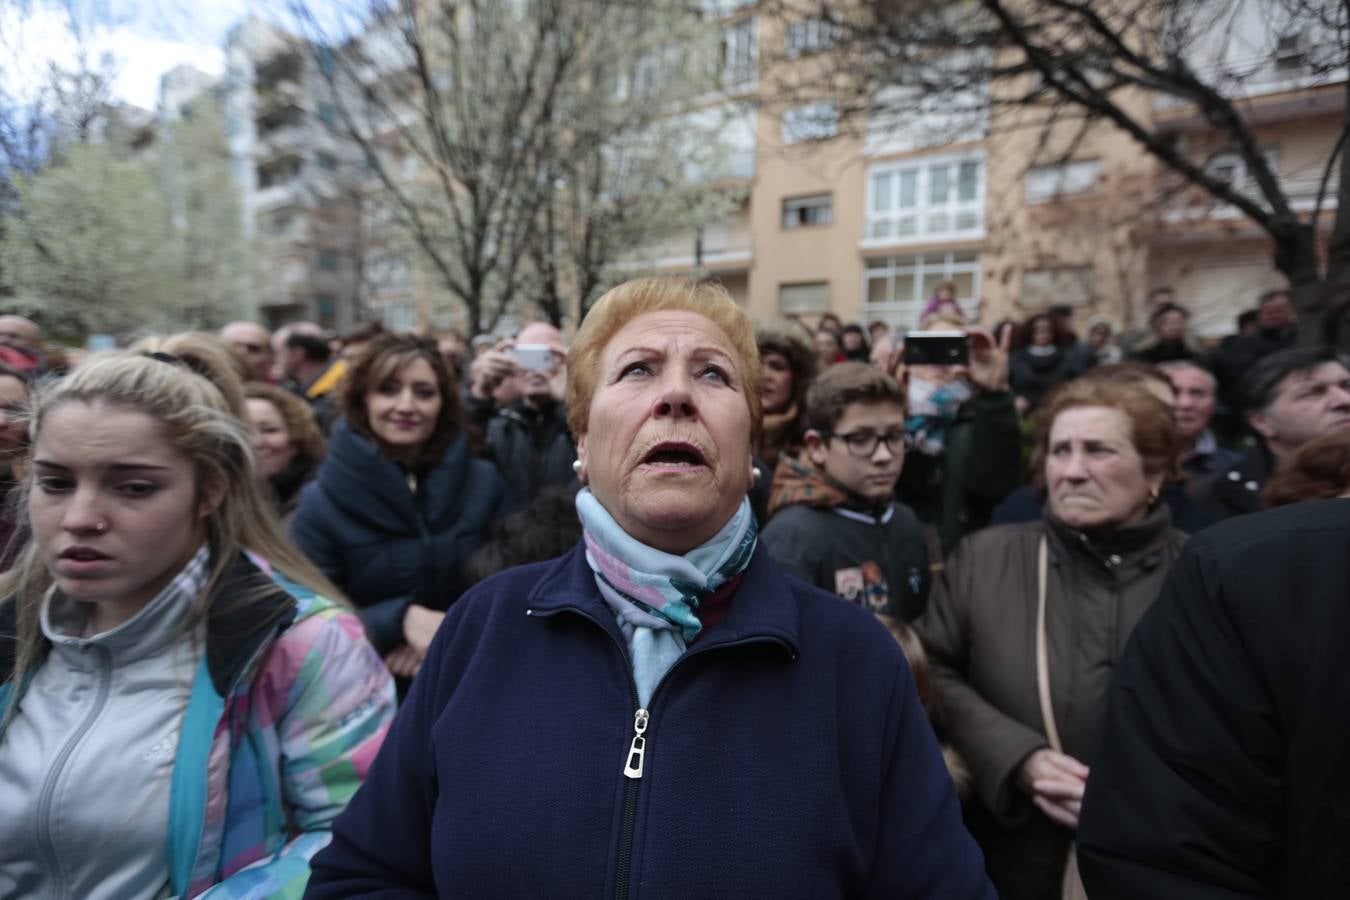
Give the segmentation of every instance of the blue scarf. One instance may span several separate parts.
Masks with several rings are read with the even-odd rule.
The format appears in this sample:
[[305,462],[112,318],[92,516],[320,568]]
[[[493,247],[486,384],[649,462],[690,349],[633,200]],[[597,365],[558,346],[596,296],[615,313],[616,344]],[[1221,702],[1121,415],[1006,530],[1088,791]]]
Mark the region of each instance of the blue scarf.
[[587,488],[577,495],[576,505],[584,533],[587,562],[593,570],[600,593],[616,617],[628,645],[640,703],[646,707],[658,682],[702,629],[697,614],[700,602],[747,567],[757,543],[757,526],[747,498],[731,518],[710,540],[679,557],[647,546],[626,533]]

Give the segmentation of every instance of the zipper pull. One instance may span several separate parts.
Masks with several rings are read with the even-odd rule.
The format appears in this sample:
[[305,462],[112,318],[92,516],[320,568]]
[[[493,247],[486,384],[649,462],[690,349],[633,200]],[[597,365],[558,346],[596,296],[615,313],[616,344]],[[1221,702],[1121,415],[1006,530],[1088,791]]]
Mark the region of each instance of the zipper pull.
[[648,725],[649,715],[647,709],[637,709],[635,716],[634,729],[635,733],[629,749],[623,774],[630,779],[638,779],[642,777],[645,753],[645,737],[643,736]]

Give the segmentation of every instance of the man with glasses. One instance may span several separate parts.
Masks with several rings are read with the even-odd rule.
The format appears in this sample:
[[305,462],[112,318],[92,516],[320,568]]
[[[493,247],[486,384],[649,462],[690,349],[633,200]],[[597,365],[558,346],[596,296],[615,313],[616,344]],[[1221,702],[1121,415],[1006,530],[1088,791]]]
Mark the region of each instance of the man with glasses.
[[833,366],[818,376],[806,395],[808,429],[805,435],[805,456],[779,466],[770,505],[770,520],[761,537],[773,560],[798,577],[875,612],[884,612],[909,622],[923,612],[929,589],[929,560],[918,519],[912,510],[892,497],[904,462],[906,440],[904,394],[895,379],[866,364],[849,362]]

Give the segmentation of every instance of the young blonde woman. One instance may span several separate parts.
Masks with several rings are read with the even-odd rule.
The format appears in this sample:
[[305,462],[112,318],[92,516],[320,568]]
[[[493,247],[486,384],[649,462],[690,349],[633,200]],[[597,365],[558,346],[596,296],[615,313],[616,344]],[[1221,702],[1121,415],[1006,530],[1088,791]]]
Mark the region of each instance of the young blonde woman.
[[284,541],[256,482],[242,393],[218,347],[189,339],[146,352],[119,352],[96,357],[34,398],[32,463],[19,487],[31,540],[0,592],[0,896],[158,897],[167,896],[300,896],[309,875],[309,857],[328,840],[330,824],[358,787],[393,718],[393,684],[354,616],[320,595],[337,596],[324,578]]

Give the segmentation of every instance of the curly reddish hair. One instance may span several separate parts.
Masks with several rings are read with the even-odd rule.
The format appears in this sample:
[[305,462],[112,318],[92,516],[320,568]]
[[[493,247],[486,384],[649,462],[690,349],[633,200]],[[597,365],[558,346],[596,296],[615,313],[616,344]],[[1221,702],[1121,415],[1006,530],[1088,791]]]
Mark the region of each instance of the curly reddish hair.
[[1280,461],[1262,495],[1266,507],[1270,508],[1307,500],[1332,498],[1346,495],[1350,490],[1350,428],[1343,428],[1309,442]]

